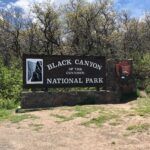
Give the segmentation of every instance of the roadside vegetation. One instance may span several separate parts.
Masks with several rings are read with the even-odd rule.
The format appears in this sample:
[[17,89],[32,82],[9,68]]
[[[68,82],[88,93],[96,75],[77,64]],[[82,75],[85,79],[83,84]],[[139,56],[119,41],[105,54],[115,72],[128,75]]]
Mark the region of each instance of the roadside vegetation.
[[146,97],[148,98],[139,98],[137,101],[137,108],[135,108],[135,112],[136,111],[138,115],[146,117],[147,116],[149,116],[150,118],[150,97]]
[[[50,3],[47,2],[42,4],[38,3],[34,4],[31,10],[34,15],[36,22],[33,22],[31,17],[24,20],[22,13],[17,11],[13,6],[9,8],[0,10],[0,32],[1,30],[0,39],[0,120],[9,120],[16,115],[12,115],[12,110],[16,108],[20,105],[20,98],[22,90],[22,57],[23,53],[34,54],[47,54],[51,55],[55,54],[62,55],[87,55],[106,56],[106,58],[123,59],[133,59],[133,72],[137,85],[137,94],[141,90],[146,92],[148,96],[150,94],[150,46],[149,42],[150,36],[150,14],[148,11],[141,22],[138,18],[132,18],[126,10],[120,13],[116,12],[111,2],[106,0],[89,3],[83,0],[72,0],[67,4],[58,10]],[[75,118],[84,117],[94,112],[98,112],[98,116],[88,121],[85,125],[95,124],[99,126],[108,121],[119,118],[118,114],[122,112],[117,110],[114,112],[109,111],[102,108],[81,106],[76,106],[74,115],[67,117],[59,114],[53,115],[63,121],[68,121]],[[137,105],[132,111],[134,112],[129,115],[139,115],[144,117],[149,116],[150,110],[150,99],[148,98],[140,98],[136,101]],[[15,118],[12,120],[21,120],[29,117],[25,115],[20,118]],[[81,88],[73,88],[77,90],[81,90]],[[69,90],[67,89],[58,89],[61,90]],[[57,89],[50,89],[53,91]],[[17,117],[21,117],[18,114]]]
[[29,119],[37,119],[37,117],[33,115],[27,114],[16,114],[15,115],[14,110],[0,109],[0,122],[9,121],[12,123],[18,123],[24,120]]
[[0,109],[12,109],[17,107],[18,106],[19,106],[20,99],[22,88],[22,71],[15,63],[10,67],[4,66],[4,65],[0,58]]
[[[150,99],[149,97],[147,98],[139,98],[136,100],[123,105],[128,105],[131,107],[128,109],[122,109],[114,107],[112,107],[112,108],[106,105],[95,105],[75,106],[70,108],[66,107],[65,107],[64,111],[69,111],[67,112],[71,114],[68,116],[62,113],[64,112],[57,114],[50,113],[50,116],[56,118],[56,120],[58,123],[62,123],[74,120],[79,118],[83,118],[83,120],[81,124],[82,125],[89,127],[92,126],[101,127],[106,123],[112,126],[117,126],[123,123],[123,120],[126,118],[132,118],[137,117],[146,118],[150,118]],[[149,129],[149,123],[145,123],[147,124],[137,124],[129,126],[127,129],[128,130],[135,132],[141,131],[141,132]]]
[[132,133],[144,132],[149,130],[150,128],[150,124],[146,123],[148,124],[144,124],[132,125],[127,128],[127,130],[131,132]]
[[[66,107],[59,107],[48,110],[39,110],[39,112],[30,112],[18,114],[16,114],[14,109],[9,110],[7,109],[0,109],[0,124],[10,123],[11,124],[15,124],[16,128],[19,129],[23,129],[23,126],[25,123],[27,128],[33,131],[40,132],[40,131],[45,129],[46,126],[49,126],[48,122],[52,122],[57,125],[60,126],[64,126],[64,125],[76,123],[78,125],[76,126],[81,126],[84,128],[89,128],[104,129],[106,128],[115,130],[119,128],[119,131],[121,128],[121,130],[120,134],[124,137],[131,136],[141,133],[149,135],[150,131],[150,99],[149,97],[145,98],[138,97],[137,100],[132,101],[125,104],[117,104],[120,106],[110,104],[106,105],[86,105],[70,107],[64,106]],[[44,118],[42,118],[40,114],[44,113]],[[19,123],[24,122],[21,124]]]
[[[20,94],[22,90],[22,57],[23,53],[34,54],[48,54],[52,55],[55,54],[68,55],[72,54],[79,55],[87,55],[106,56],[106,58],[123,59],[133,59],[133,73],[136,80],[137,86],[140,90],[144,90],[148,93],[150,93],[150,46],[149,42],[150,28],[150,12],[146,13],[142,21],[141,21],[136,18],[132,18],[126,10],[118,14],[113,7],[113,3],[106,0],[92,3],[88,3],[83,0],[75,1],[77,0],[73,0],[59,9],[55,9],[48,1],[40,6],[40,3],[34,4],[31,11],[34,15],[36,22],[32,22],[31,17],[24,21],[22,13],[17,11],[13,6],[7,9],[1,9],[0,14],[0,29],[1,33],[0,38],[0,108],[4,108],[8,109],[16,107],[18,105],[20,98]],[[62,91],[66,89],[58,89]],[[53,92],[56,89],[52,89]]]

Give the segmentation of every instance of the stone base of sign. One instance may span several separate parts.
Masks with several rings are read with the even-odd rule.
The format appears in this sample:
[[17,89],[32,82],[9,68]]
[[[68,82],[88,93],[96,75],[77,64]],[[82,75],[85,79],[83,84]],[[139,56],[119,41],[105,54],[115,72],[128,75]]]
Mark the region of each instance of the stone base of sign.
[[49,92],[37,91],[35,92],[23,92],[22,94],[21,107],[22,109],[37,108],[58,107],[56,106],[70,106],[88,104],[100,104],[115,103],[119,103],[120,101],[120,97],[117,93],[110,91],[83,91],[65,92],[59,92],[53,93],[55,92]]

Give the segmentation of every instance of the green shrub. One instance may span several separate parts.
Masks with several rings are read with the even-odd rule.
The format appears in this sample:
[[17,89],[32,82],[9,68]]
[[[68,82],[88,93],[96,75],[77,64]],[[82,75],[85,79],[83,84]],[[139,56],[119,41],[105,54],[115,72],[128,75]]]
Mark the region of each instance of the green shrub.
[[135,108],[135,109],[138,114],[138,115],[143,116],[150,116],[150,98],[149,97],[147,98],[142,98],[138,99],[137,103],[138,101],[138,105],[137,106],[139,107]]
[[150,55],[149,53],[145,53],[144,55],[143,53],[143,57],[137,55],[133,56],[135,57],[134,60],[134,71],[136,76],[136,80],[137,86],[138,88],[144,90],[148,93],[150,93],[150,78],[149,80],[150,72]]
[[150,79],[147,79],[145,80],[146,84],[145,82],[146,86],[145,90],[149,95],[150,93]]
[[11,66],[12,67],[8,67],[4,66],[1,62],[0,64],[0,108],[5,108],[10,109],[15,107],[19,101],[20,99],[20,94],[22,90],[22,74],[21,69],[16,68],[15,65]]

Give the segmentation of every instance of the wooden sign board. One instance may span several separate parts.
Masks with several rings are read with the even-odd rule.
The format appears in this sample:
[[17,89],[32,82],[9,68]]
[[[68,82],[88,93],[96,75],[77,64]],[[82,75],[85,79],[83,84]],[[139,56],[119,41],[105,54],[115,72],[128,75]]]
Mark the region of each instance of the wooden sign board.
[[24,88],[48,87],[53,87],[51,88],[58,87],[90,87],[95,86],[104,87],[106,82],[106,76],[105,78],[106,73],[105,64],[105,57],[87,56],[75,56],[55,55],[50,56],[46,55],[28,55],[24,54],[23,57],[23,84]]

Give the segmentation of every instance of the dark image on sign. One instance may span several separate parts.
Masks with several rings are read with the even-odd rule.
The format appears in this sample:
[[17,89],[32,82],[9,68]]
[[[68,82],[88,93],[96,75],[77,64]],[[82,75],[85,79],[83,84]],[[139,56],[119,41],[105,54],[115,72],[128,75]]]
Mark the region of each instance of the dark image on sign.
[[52,55],[54,56],[42,55],[24,55],[23,58],[23,72],[24,70],[23,77],[24,87],[54,87],[74,87],[81,86],[79,87],[92,86],[101,86],[101,87],[105,85],[105,58],[103,57],[89,56],[65,56],[59,55],[61,56]]
[[43,84],[43,59],[26,59],[26,83],[29,84]]

